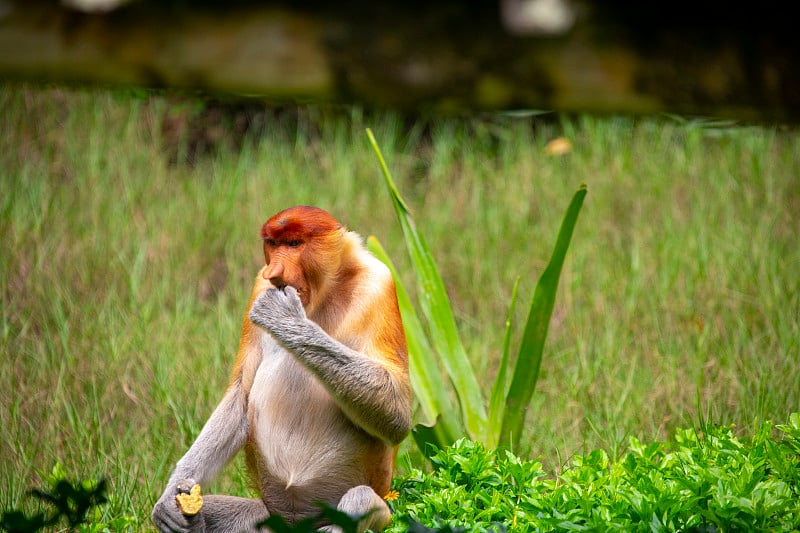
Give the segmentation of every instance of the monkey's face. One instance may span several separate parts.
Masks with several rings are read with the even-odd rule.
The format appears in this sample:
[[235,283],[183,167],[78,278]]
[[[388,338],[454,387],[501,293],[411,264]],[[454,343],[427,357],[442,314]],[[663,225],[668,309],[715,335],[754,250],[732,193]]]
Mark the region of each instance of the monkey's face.
[[294,287],[304,307],[308,307],[311,297],[311,287],[302,266],[302,252],[303,244],[292,243],[282,246],[265,239],[264,246],[265,260],[268,268],[264,271],[263,276],[275,287],[281,289],[287,286]]
[[271,217],[261,229],[261,236],[263,240],[265,260],[268,266],[263,275],[274,286],[278,288],[289,286],[295,288],[302,303],[307,311],[320,302],[315,302],[315,298],[324,300],[326,291],[325,287],[330,285],[338,270],[339,258],[344,228],[327,212],[313,207],[301,206],[285,210]]

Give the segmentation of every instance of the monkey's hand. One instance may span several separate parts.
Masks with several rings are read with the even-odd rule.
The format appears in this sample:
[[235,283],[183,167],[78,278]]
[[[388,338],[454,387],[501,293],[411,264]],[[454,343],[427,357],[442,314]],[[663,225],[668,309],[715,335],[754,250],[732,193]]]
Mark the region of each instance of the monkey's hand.
[[252,322],[268,332],[279,341],[284,342],[291,338],[295,338],[300,334],[307,321],[305,311],[296,291],[293,287],[288,286],[282,289],[270,288],[259,295],[255,300],[249,312],[249,317]]
[[152,519],[158,530],[164,533],[187,533],[197,529],[198,522],[202,520],[202,515],[198,514],[191,516],[185,515],[179,508],[176,496],[184,490],[182,487],[193,487],[196,483],[191,479],[186,479],[168,485],[164,492],[155,505],[152,514]]

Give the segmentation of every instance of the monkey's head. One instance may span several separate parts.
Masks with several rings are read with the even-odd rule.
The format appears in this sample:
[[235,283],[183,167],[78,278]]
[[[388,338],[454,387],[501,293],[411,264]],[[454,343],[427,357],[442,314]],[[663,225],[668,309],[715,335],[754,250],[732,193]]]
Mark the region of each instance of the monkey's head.
[[287,209],[272,216],[261,228],[265,260],[268,267],[262,276],[278,289],[287,286],[295,288],[302,303],[308,311],[322,300],[339,273],[346,229],[326,211],[315,207],[300,206]]

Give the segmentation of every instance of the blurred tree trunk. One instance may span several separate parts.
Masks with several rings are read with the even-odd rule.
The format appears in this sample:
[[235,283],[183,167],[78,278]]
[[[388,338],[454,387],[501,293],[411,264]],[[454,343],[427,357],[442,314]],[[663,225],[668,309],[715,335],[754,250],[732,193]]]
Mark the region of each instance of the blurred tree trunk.
[[[747,119],[795,121],[800,117],[800,69],[796,33],[779,3],[737,7],[717,1],[657,3],[565,0],[573,17],[564,29],[549,32],[526,27],[523,16],[508,7],[525,7],[527,0],[490,1],[388,2],[236,2],[229,4],[142,1],[120,6],[106,13],[86,13],[48,1],[0,0],[0,77],[7,79],[183,88],[261,97],[276,101],[332,101],[413,111],[457,112],[463,110],[553,109],[563,111],[705,114]],[[119,0],[70,0],[94,2]]]

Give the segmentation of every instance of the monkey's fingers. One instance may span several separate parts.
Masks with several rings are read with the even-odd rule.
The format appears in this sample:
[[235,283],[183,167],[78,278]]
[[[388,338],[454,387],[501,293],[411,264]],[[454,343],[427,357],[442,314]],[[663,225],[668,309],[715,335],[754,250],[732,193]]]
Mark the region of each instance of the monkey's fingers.
[[198,514],[202,508],[203,502],[200,485],[196,484],[190,488],[179,483],[177,489],[176,501],[181,513],[187,516],[193,516]]

